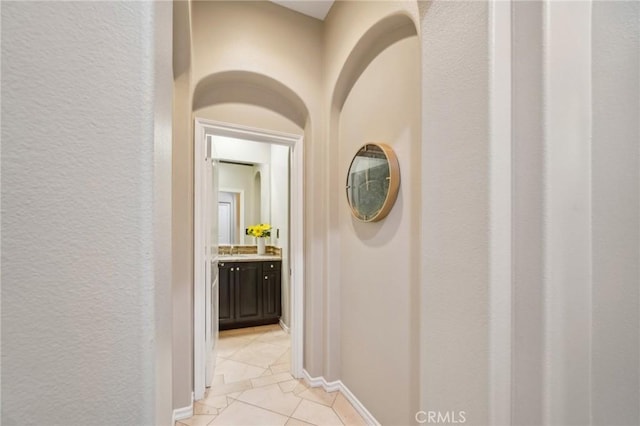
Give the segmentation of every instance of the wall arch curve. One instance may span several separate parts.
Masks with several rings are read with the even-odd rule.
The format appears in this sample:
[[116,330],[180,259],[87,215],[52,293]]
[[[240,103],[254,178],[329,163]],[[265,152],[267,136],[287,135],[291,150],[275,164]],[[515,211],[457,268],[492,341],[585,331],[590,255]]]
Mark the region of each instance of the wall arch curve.
[[332,109],[340,110],[355,83],[363,72],[375,57],[388,47],[401,40],[418,34],[417,27],[411,16],[403,12],[398,12],[385,17],[375,23],[362,35],[348,56],[340,72],[335,84],[331,103]]
[[234,70],[212,74],[200,80],[194,90],[192,107],[194,111],[210,106],[223,103],[244,103],[259,106],[276,112],[289,119],[303,129],[309,116],[309,111],[303,100],[291,89],[274,78],[254,72]]

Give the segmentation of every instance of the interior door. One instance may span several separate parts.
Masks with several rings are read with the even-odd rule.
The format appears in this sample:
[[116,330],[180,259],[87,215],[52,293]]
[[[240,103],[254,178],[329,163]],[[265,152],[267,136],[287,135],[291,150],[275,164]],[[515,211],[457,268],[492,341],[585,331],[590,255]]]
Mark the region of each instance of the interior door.
[[215,159],[213,139],[209,136],[206,139],[206,149],[207,153],[205,161],[204,186],[205,199],[203,204],[205,211],[203,215],[205,219],[204,229],[205,235],[205,276],[206,284],[205,299],[206,303],[205,314],[205,342],[207,353],[205,372],[205,386],[210,387],[213,379],[216,357],[215,353],[218,336],[218,309],[219,305],[218,290],[218,244],[219,238],[218,213],[218,192],[219,188],[218,165]]
[[236,222],[235,194],[229,192],[219,191],[218,207],[219,243],[222,244],[232,245],[237,243],[235,236]]

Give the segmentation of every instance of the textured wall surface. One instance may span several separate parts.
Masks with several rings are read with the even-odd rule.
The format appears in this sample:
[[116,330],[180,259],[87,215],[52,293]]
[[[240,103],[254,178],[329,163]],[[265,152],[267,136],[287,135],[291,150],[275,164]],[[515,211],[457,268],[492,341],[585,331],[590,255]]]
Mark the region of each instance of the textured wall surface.
[[488,195],[489,109],[488,65],[489,54],[488,21],[488,4],[480,2],[421,2],[423,104],[422,108],[422,219],[423,223],[421,317],[421,410],[465,412],[467,424],[488,425],[488,323],[489,205]]
[[640,114],[640,2],[594,2],[592,14],[592,96],[593,100],[592,157],[592,236],[593,240],[592,329],[592,422],[596,425],[623,425],[640,424],[640,183],[640,128],[638,121]]
[[167,266],[170,255],[169,191],[171,64],[171,42],[154,30],[171,26],[171,4],[133,3],[111,3],[11,2],[2,4],[2,418],[3,425],[93,425],[118,424],[153,425],[170,423],[170,270]]
[[639,269],[640,243],[638,118],[640,114],[639,5],[633,2],[584,2],[549,4],[522,2],[514,5],[514,167],[514,222],[513,423],[518,425],[547,424],[629,425],[639,423],[638,399],[640,394],[639,359]]
[[173,133],[172,150],[172,219],[171,228],[172,260],[173,348],[172,355],[173,371],[172,378],[173,408],[178,409],[190,406],[193,387],[193,316],[192,312],[193,298],[193,209],[193,145],[192,138],[191,103],[191,3],[186,1],[175,1],[173,5],[173,65],[174,79],[172,129]]

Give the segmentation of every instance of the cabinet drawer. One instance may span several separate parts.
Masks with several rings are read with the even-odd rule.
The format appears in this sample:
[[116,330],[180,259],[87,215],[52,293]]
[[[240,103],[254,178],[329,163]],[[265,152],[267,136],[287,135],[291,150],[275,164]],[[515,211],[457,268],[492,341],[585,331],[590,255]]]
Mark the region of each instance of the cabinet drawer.
[[281,269],[281,261],[264,261],[266,262],[262,262],[263,273],[266,273],[270,271],[280,271]]

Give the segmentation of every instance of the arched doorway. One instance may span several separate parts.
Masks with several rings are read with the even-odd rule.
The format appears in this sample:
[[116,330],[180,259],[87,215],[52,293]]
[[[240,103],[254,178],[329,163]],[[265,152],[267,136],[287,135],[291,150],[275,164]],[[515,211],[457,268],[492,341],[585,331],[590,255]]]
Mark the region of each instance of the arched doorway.
[[[205,246],[202,238],[204,221],[203,209],[206,203],[204,192],[207,173],[202,159],[211,155],[206,143],[207,134],[289,146],[291,151],[291,210],[290,214],[291,222],[290,270],[290,274],[291,350],[291,375],[301,378],[303,365],[303,268],[303,137],[269,130],[196,118],[194,137],[195,150],[194,161],[194,396],[197,401],[204,396],[207,353],[207,287],[210,279],[211,255],[201,248]],[[194,93],[193,110],[217,104],[232,102],[261,106],[281,114],[303,128],[308,124],[308,113],[305,105],[290,89],[269,77],[247,72],[225,72],[207,77],[198,84]],[[251,90],[245,90],[248,85]]]

